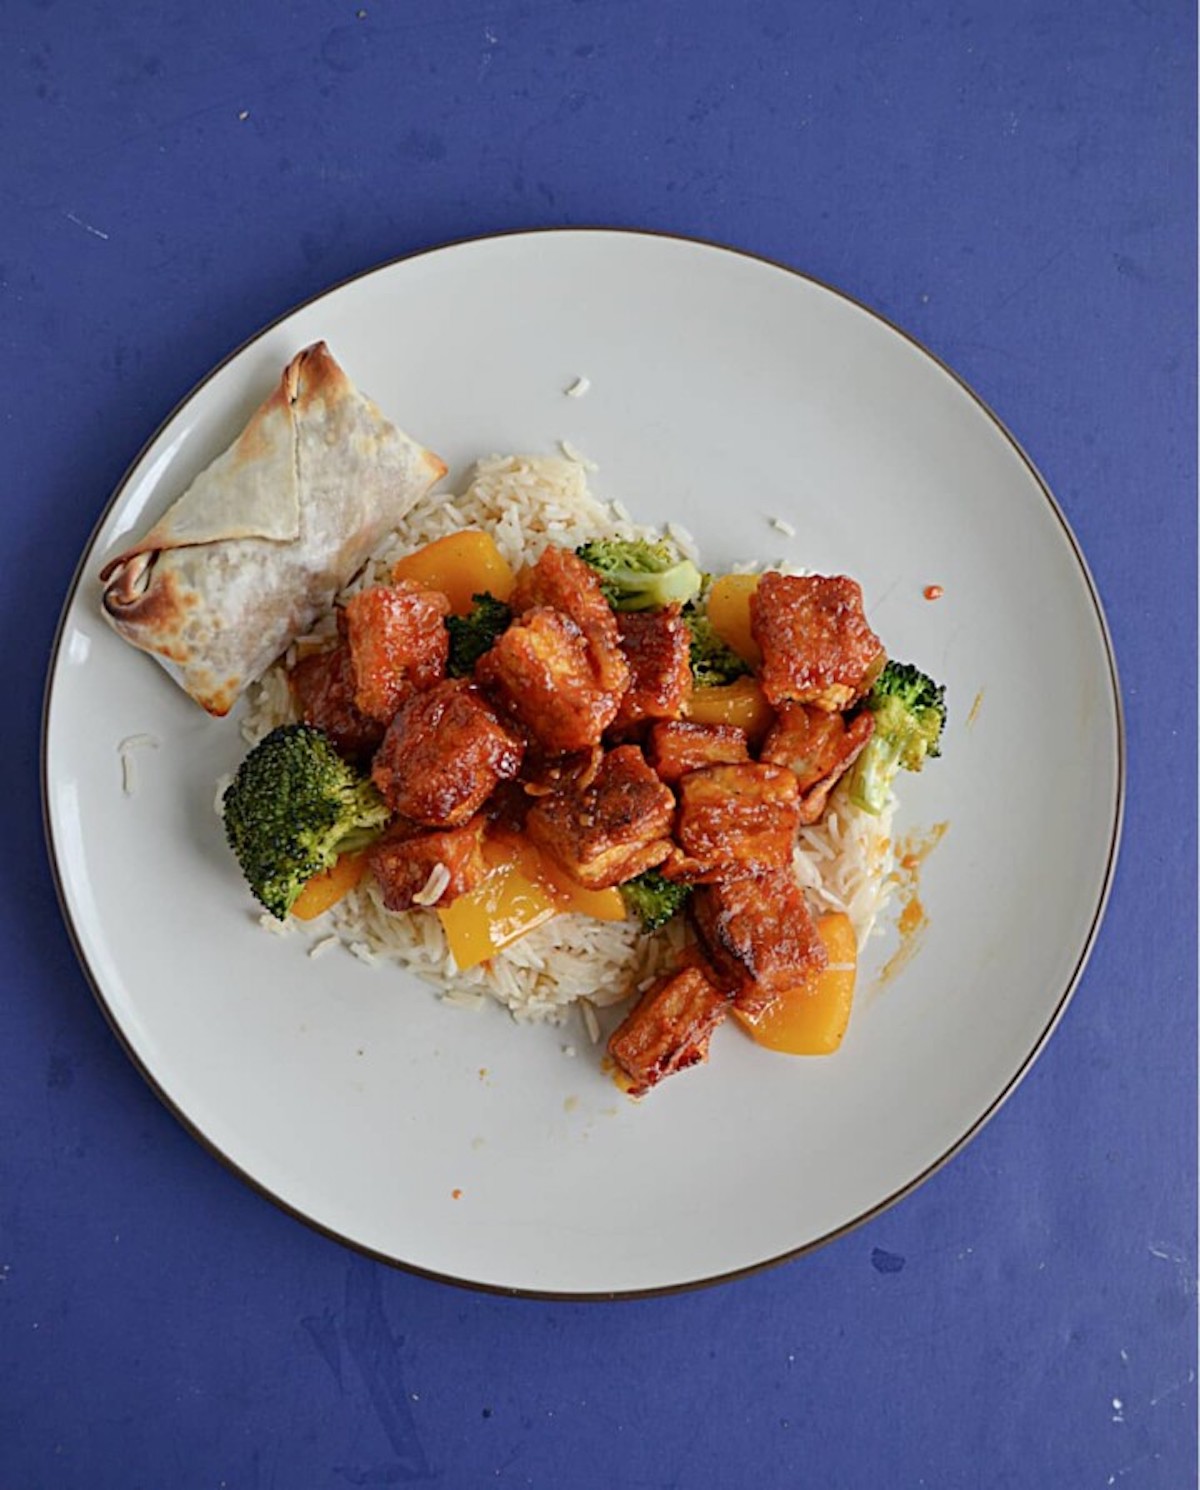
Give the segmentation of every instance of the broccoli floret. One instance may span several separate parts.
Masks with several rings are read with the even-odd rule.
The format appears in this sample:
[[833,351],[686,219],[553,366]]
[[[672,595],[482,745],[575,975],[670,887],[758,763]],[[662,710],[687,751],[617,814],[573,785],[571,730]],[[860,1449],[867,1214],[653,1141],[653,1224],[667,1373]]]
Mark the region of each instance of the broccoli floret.
[[691,634],[690,659],[694,686],[700,688],[725,685],[750,672],[748,664],[722,640],[715,630],[703,609],[695,604],[685,607],[684,616]]
[[450,616],[444,621],[450,637],[450,649],[447,667],[448,674],[453,677],[471,676],[476,663],[492,646],[496,640],[510,625],[512,618],[511,608],[488,592],[473,595],[473,608],[466,617]]
[[222,799],[226,837],[253,894],[273,917],[283,921],[309,878],[331,867],[340,853],[364,847],[384,825],[390,814],[375,787],[339,756],[326,733],[307,724],[290,724],[275,728],[245,757]]
[[641,921],[644,932],[653,932],[667,923],[683,906],[692,890],[691,885],[678,883],[669,880],[656,870],[650,869],[621,885],[620,889],[628,907]]
[[853,768],[848,788],[851,800],[866,811],[879,815],[889,799],[892,783],[899,769],[920,771],[926,759],[937,758],[946,717],[945,688],[911,664],[887,662],[868,694],[864,705],[874,713],[875,729]]
[[695,563],[681,557],[669,542],[605,539],[586,543],[576,549],[576,555],[598,572],[605,597],[616,611],[635,611],[657,609],[691,600],[700,590],[703,578]]

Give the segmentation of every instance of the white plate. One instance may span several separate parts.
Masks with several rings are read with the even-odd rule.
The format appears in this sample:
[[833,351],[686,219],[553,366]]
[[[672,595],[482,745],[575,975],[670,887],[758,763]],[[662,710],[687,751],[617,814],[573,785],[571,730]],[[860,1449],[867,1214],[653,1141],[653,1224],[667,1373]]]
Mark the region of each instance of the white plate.
[[[103,515],[66,608],[48,689],[44,768],[50,840],[69,926],[106,1012],[140,1068],[177,1114],[218,1154],[278,1202],[342,1239],[414,1269],[491,1288],[583,1295],[665,1289],[734,1274],[826,1239],[901,1195],[961,1144],[1015,1085],[1062,1012],[1097,928],[1115,860],[1123,786],[1122,729],[1113,660],[1096,594],[1066,522],[1026,457],[975,396],[916,344],[855,303],[795,273],[747,256],[674,238],[603,231],[562,231],[473,241],[391,264],[331,291],[262,333],[200,385],[150,442]],[[924,870],[922,893],[932,924],[918,957],[877,995],[867,966],[848,1038],[835,1059],[799,1060],[770,1054],[723,1027],[708,1067],[670,1081],[639,1106],[618,1095],[577,1030],[517,1027],[498,1007],[477,1014],[443,1006],[422,984],[338,952],[310,961],[299,938],[280,941],[260,931],[213,814],[214,783],[243,753],[235,723],[209,720],[146,658],[121,643],[99,619],[97,569],[124,536],[141,530],[235,434],[296,350],[320,337],[390,416],[461,469],[481,453],[550,449],[564,436],[600,463],[596,485],[645,520],[683,520],[713,569],[738,558],[786,559],[861,579],[871,621],[894,655],[918,661],[947,684],[951,712],[943,759],[903,783],[902,827],[951,826]],[[145,731],[163,743],[137,756],[138,794],[123,796],[117,743]],[[562,396],[577,374],[592,379],[586,398]],[[796,526],[791,542],[768,524],[778,514]]]

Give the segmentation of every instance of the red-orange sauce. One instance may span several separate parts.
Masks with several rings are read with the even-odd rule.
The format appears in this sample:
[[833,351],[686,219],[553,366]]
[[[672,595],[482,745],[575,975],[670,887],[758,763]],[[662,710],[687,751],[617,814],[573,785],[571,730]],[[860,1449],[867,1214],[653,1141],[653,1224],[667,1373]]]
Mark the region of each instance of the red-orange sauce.
[[943,597],[944,593],[944,587],[938,584],[932,584],[925,587],[923,594],[924,598],[928,601],[934,601]]
[[893,873],[900,904],[897,926],[900,939],[898,946],[882,969],[875,985],[877,990],[882,988],[905,967],[919,948],[930,923],[919,893],[919,875],[923,863],[941,840],[950,824],[943,821],[924,833],[913,832],[896,843],[896,867]]

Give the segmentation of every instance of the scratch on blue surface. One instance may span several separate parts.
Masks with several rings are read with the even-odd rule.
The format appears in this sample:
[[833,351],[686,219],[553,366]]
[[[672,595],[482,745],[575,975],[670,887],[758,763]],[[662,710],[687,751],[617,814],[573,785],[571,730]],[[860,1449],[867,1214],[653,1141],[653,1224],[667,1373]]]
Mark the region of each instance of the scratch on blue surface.
[[357,1484],[382,1484],[430,1478],[431,1470],[414,1421],[405,1384],[401,1356],[403,1338],[393,1335],[384,1311],[379,1266],[356,1257],[348,1262],[342,1330],[345,1347],[357,1366],[377,1418],[396,1457],[396,1465],[364,1470],[340,1468],[337,1473]]
[[82,228],[88,233],[105,241],[109,240],[109,235],[91,224],[86,222],[70,211],[65,211],[64,215],[69,221]]
[[310,1316],[302,1318],[301,1322],[329,1367],[339,1387],[344,1387],[341,1365],[341,1353],[335,1318],[331,1311],[326,1310],[319,1316]]
[[877,1272],[884,1274],[891,1274],[900,1272],[906,1264],[906,1258],[902,1255],[889,1252],[881,1248],[875,1247],[871,1253],[871,1263]]

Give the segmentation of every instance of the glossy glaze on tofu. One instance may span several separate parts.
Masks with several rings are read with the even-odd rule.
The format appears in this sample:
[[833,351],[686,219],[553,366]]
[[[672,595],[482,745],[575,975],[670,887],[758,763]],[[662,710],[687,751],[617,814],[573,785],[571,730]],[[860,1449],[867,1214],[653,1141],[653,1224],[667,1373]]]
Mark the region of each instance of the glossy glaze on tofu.
[[621,695],[600,685],[586,639],[575,621],[560,610],[534,606],[510,626],[476,665],[475,677],[548,753],[566,753],[595,747],[616,716]]
[[748,738],[745,730],[733,725],[711,725],[684,721],[655,723],[649,731],[648,758],[661,780],[671,785],[678,783],[685,774],[713,765],[749,762]]
[[395,716],[373,762],[372,779],[392,811],[426,826],[453,826],[463,823],[481,808],[499,782],[515,777],[520,769],[525,743],[500,718],[478,688],[466,680],[445,680],[411,698]]
[[718,1024],[725,1018],[729,1005],[728,996],[712,984],[698,967],[693,966],[662,976],[649,986],[610,1038],[607,1051],[629,1080],[628,1094],[638,1098],[664,1078],[707,1059],[710,1039]]
[[450,641],[444,622],[450,609],[447,597],[414,581],[399,580],[391,584],[375,586],[355,594],[346,603],[341,618],[349,648],[356,683],[355,704],[364,715],[387,725],[405,700],[445,676]]
[[768,764],[750,763],[712,766],[686,774],[678,785],[679,812],[675,836],[684,853],[703,867],[706,876],[715,870],[726,872],[731,868],[770,868],[790,865],[799,824],[799,789],[794,774],[782,767]]
[[288,673],[289,686],[302,721],[326,731],[338,752],[350,760],[361,763],[371,756],[382,740],[386,724],[362,714],[355,703],[356,682],[348,645],[343,641],[330,650],[311,654],[296,663]]
[[822,816],[833,788],[855,761],[874,731],[874,714],[864,710],[847,724],[843,714],[826,712],[810,706],[788,703],[780,707],[776,722],[763,744],[761,760],[787,767],[796,776],[801,795],[800,820],[802,825],[814,823]]
[[538,800],[527,815],[526,833],[580,883],[594,889],[616,886],[663,861],[671,850],[670,833],[675,803],[672,795],[647,764],[638,746],[624,745],[608,752],[590,786],[556,791]]
[[762,651],[760,682],[768,700],[776,709],[789,700],[829,711],[844,710],[864,693],[884,660],[883,646],[866,621],[859,584],[846,576],[787,576],[770,571],[762,576],[750,602],[752,636]]
[[597,572],[569,550],[553,545],[547,547],[537,561],[521,570],[510,602],[515,614],[520,615],[533,608],[547,608],[558,611],[574,622],[583,638],[594,683],[599,690],[614,695],[618,702],[629,683],[629,669],[621,648],[617,619],[604,596]]
[[629,668],[631,678],[614,722],[617,729],[627,729],[648,720],[678,720],[692,689],[690,658],[691,633],[677,605],[663,610],[624,613],[617,616],[621,648]]
[[485,819],[476,815],[460,827],[425,833],[406,822],[393,828],[368,851],[368,866],[379,883],[385,907],[390,911],[401,912],[413,908],[415,898],[426,890],[437,867],[442,865],[446,873],[445,881],[436,897],[423,902],[428,905],[446,904],[478,887],[489,873],[483,854]]
[[733,993],[736,1006],[752,1018],[762,1014],[787,990],[801,985],[825,968],[828,958],[803,895],[790,869],[775,869],[752,874],[739,875],[697,888],[690,900],[691,919],[717,978]]

